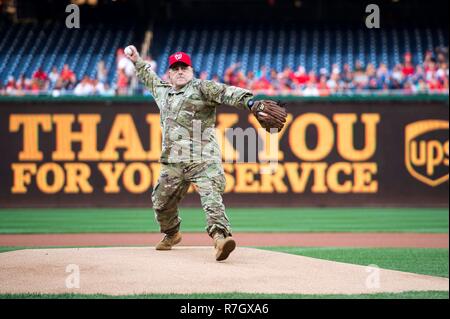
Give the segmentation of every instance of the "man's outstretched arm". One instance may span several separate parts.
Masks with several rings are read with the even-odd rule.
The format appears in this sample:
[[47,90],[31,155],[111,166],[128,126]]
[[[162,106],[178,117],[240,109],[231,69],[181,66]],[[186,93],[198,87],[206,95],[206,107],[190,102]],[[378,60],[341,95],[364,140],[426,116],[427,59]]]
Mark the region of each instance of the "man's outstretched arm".
[[155,99],[158,97],[160,89],[162,88],[166,89],[171,87],[169,83],[165,82],[161,79],[158,76],[151,68],[149,64],[144,61],[140,56],[137,50],[134,46],[131,45],[125,48],[125,55],[134,63],[136,71],[137,78],[144,83],[144,85],[148,88]]
[[287,114],[283,105],[277,102],[270,100],[255,101],[254,96],[251,91],[234,86],[230,86],[212,81],[201,81],[200,88],[202,93],[206,100],[219,104],[227,104],[242,109],[249,109],[255,116],[263,128],[272,133],[281,131],[286,121]]
[[218,83],[214,81],[205,80],[200,83],[200,89],[204,97],[207,101],[219,104],[231,105],[240,109],[250,109],[251,105],[250,104],[254,97],[251,91],[239,87],[231,86],[222,83]]

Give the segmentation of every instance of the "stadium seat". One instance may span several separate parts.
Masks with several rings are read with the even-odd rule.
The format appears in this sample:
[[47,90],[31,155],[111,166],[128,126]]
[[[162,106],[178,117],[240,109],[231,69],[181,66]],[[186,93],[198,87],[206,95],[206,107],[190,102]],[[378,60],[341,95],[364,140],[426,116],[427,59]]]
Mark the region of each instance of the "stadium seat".
[[[210,78],[216,74],[223,77],[225,69],[235,62],[241,62],[240,68],[245,74],[249,71],[258,72],[263,65],[281,72],[286,66],[296,70],[300,64],[308,71],[313,70],[317,73],[324,67],[329,73],[333,64],[337,64],[341,68],[347,62],[352,68],[356,60],[362,61],[363,65],[386,63],[390,69],[402,61],[404,53],[411,52],[415,63],[421,63],[424,51],[448,44],[448,30],[432,28],[414,28],[367,30],[350,28],[302,27],[294,24],[282,25],[217,25],[213,27],[196,24],[191,26],[165,25],[158,25],[153,28],[154,37],[150,52],[158,64],[158,72],[161,76],[167,68],[167,56],[176,51],[186,51],[192,55],[194,66],[197,71],[206,71]],[[6,21],[0,21],[0,82],[5,83],[9,75],[16,77],[23,73],[29,78],[41,65],[47,74],[54,65],[60,71],[66,62],[75,72],[79,80],[85,75],[95,78],[98,61],[104,60],[108,72],[108,80],[112,85],[116,80],[115,63],[117,49],[130,43],[141,44],[146,30],[132,25],[89,25],[79,30],[67,29],[59,22],[29,23],[13,23]]]

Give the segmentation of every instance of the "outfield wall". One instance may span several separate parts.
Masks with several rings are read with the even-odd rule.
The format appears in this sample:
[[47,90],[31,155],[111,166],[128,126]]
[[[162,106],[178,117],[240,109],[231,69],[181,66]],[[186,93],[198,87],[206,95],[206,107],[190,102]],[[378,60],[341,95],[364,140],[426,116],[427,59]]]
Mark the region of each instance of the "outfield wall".
[[[423,97],[349,98],[308,99],[285,98],[289,115],[287,126],[278,136],[270,136],[260,131],[252,115],[228,106],[219,107],[217,117],[218,136],[221,142],[227,184],[224,199],[227,206],[448,206],[449,116],[448,97]],[[151,206],[150,194],[158,176],[161,133],[157,107],[150,98],[75,99],[71,98],[2,98],[0,102],[0,177],[0,207]],[[243,155],[232,135],[237,133],[226,128],[240,128],[246,135],[244,149],[248,151],[254,148],[248,141],[255,137],[257,160],[248,162],[250,155]],[[187,206],[199,206],[199,197],[195,194],[189,194],[182,203]],[[273,173],[267,173],[269,168],[274,168]]]

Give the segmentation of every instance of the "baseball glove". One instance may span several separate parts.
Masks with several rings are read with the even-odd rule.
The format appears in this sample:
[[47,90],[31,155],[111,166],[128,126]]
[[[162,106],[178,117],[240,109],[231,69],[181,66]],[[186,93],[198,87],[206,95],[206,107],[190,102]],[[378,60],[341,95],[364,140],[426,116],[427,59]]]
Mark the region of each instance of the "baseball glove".
[[287,114],[283,104],[278,102],[270,100],[262,100],[260,101],[255,101],[252,107],[251,106],[251,111],[255,116],[263,128],[267,131],[271,133],[271,128],[276,129],[275,133],[282,130],[286,121]]

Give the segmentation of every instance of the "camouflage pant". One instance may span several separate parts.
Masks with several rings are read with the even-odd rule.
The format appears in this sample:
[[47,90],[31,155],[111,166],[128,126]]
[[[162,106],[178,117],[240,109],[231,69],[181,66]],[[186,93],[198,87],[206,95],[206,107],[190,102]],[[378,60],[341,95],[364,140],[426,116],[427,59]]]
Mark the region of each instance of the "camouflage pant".
[[191,183],[195,185],[200,196],[203,209],[206,214],[207,225],[206,229],[211,238],[216,230],[222,230],[226,235],[231,235],[230,224],[222,200],[222,196],[225,186],[225,178],[223,169],[220,163],[212,162],[204,162],[200,163],[189,163],[161,164],[161,172],[157,183],[154,188],[152,195],[153,207],[156,218],[160,226],[160,231],[169,235],[179,231],[181,219],[179,216],[178,205],[187,192]]

